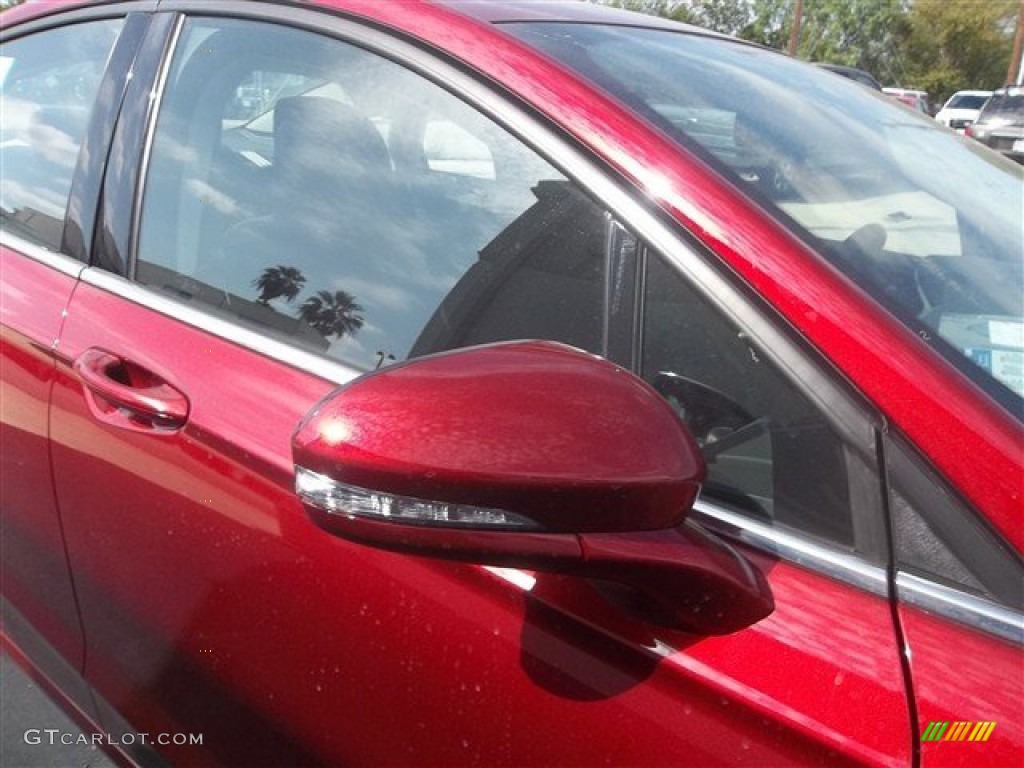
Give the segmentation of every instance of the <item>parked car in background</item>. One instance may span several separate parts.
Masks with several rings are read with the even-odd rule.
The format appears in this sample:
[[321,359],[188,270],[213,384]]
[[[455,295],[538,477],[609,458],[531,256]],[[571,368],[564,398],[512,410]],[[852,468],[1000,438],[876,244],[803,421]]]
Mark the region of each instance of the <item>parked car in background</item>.
[[902,768],[1021,764],[1024,753],[1024,524],[1024,259],[1019,201],[1024,170],[850,81],[768,49],[688,26],[581,2],[131,0],[28,3],[3,12],[0,165],[0,496],[2,642],[122,761],[150,766],[872,766]]
[[875,90],[881,91],[882,87],[878,81],[869,73],[861,69],[849,66],[829,63],[818,63],[817,66],[852,80]]
[[932,109],[925,91],[892,87],[885,87],[881,90],[894,99],[922,113],[930,116],[932,113]]
[[935,119],[962,134],[965,128],[976,120],[981,109],[992,94],[992,91],[980,90],[967,90],[954,93],[936,114]]
[[1008,86],[995,91],[984,106],[975,122],[965,130],[968,135],[1019,163],[1024,163],[1024,86]]

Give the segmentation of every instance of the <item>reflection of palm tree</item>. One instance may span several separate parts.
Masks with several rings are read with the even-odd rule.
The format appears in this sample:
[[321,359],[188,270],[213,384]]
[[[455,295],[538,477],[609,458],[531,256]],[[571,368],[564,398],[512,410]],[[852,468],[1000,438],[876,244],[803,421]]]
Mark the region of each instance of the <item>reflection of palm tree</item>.
[[299,317],[325,338],[333,335],[340,340],[345,334],[353,335],[364,325],[364,318],[359,313],[363,311],[363,307],[357,303],[352,295],[344,291],[333,292],[322,290],[309,298],[300,306]]
[[259,290],[258,304],[268,305],[271,300],[280,297],[285,298],[289,302],[295,299],[306,281],[305,277],[298,268],[279,265],[280,266],[266,268],[257,279],[253,281],[253,285]]

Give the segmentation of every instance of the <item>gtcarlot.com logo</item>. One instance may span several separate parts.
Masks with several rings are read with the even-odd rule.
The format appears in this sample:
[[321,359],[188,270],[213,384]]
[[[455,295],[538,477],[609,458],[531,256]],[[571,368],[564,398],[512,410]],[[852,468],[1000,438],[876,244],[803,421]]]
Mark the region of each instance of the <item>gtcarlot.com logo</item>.
[[27,729],[23,735],[24,743],[31,745],[68,745],[123,746],[145,745],[176,746],[197,746],[203,744],[203,734],[181,733],[168,734],[128,733],[117,735],[101,733],[79,733],[62,731],[58,729]]

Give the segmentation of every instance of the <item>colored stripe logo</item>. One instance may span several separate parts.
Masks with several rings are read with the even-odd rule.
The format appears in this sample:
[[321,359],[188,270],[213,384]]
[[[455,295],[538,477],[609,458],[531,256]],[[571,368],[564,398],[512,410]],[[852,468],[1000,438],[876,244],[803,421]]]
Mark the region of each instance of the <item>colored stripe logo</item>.
[[996,725],[995,721],[982,721],[978,722],[972,721],[931,721],[921,736],[921,742],[960,741],[974,741],[978,742],[987,741]]

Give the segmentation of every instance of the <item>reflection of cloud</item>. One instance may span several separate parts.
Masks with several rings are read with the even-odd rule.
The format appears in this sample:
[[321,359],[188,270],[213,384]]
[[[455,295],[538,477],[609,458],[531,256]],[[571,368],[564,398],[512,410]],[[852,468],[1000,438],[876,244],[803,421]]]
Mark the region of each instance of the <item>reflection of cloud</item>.
[[79,145],[73,138],[56,127],[43,123],[33,123],[29,131],[29,139],[34,152],[46,160],[69,170],[73,169],[77,160]]
[[373,335],[379,336],[386,333],[384,329],[372,323],[364,321],[364,325],[360,330],[361,335],[365,337],[366,335],[375,336]]
[[69,186],[69,181],[64,183],[59,179],[54,179],[51,186],[30,189],[5,175],[3,181],[0,204],[4,210],[12,212],[25,209],[31,209],[56,218],[63,219]]
[[365,346],[352,336],[347,335],[331,343],[329,350],[331,356],[354,362],[365,367],[370,367],[369,361],[371,357]]
[[337,212],[331,211],[322,215],[314,216],[303,216],[302,221],[305,231],[305,235],[315,242],[320,247],[331,247],[336,245],[338,231],[332,215],[336,216]]
[[0,112],[3,118],[4,134],[24,133],[28,131],[35,113],[38,109],[37,104],[16,98],[4,97],[0,99]]
[[163,130],[160,135],[160,152],[168,159],[173,160],[181,163],[188,164],[194,163],[198,160],[198,156],[194,148],[183,144]]
[[231,196],[217,189],[203,180],[195,178],[189,178],[186,183],[188,191],[198,197],[203,202],[211,205],[219,212],[226,215],[232,215],[241,214],[241,207]]
[[344,290],[355,296],[357,301],[363,304],[374,304],[385,308],[398,310],[406,309],[408,305],[415,302],[415,297],[408,292],[394,286],[384,285],[343,275],[335,278],[332,284],[332,290]]

